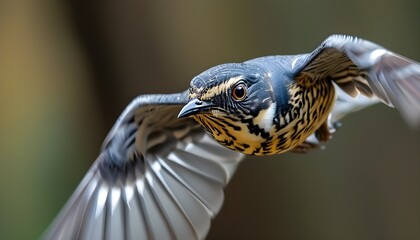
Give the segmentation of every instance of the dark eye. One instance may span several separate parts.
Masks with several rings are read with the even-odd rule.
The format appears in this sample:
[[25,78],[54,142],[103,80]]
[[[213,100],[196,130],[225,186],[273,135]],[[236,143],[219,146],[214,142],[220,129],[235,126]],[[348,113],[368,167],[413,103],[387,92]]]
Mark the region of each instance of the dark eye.
[[247,91],[246,85],[243,83],[241,83],[236,85],[232,88],[232,92],[231,92],[233,99],[237,101],[241,101],[244,100],[247,94],[246,89]]

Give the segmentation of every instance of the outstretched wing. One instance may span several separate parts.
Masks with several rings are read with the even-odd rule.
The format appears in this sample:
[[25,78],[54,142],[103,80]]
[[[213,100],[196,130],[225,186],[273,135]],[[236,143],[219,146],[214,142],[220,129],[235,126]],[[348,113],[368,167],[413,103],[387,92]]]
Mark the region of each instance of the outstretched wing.
[[296,61],[297,79],[315,81],[322,79],[331,79],[348,94],[353,97],[357,97],[360,93],[369,97],[374,95],[387,105],[394,106],[399,110],[409,123],[416,125],[420,125],[420,64],[414,61],[392,52],[374,43],[359,38],[341,35],[333,35],[328,38],[314,51],[308,55],[302,55]]
[[210,227],[210,221],[220,210],[224,197],[223,188],[229,181],[243,155],[221,146],[205,133],[203,129],[191,119],[178,119],[177,115],[182,107],[187,101],[187,92],[178,94],[164,95],[146,95],[137,97],[122,114],[106,139],[99,156],[59,215],[50,227],[45,237],[47,239],[201,239],[206,236]]

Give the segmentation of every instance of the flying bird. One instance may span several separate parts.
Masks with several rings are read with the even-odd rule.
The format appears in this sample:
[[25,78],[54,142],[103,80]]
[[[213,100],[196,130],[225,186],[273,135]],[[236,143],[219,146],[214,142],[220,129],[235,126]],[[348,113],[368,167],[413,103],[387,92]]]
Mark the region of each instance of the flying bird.
[[46,232],[44,239],[204,239],[210,228],[211,219],[215,217],[221,208],[224,196],[223,188],[228,183],[242,159],[247,155],[272,155],[287,152],[304,152],[320,147],[330,139],[339,125],[339,120],[350,113],[380,102],[397,109],[408,123],[416,128],[420,123],[420,64],[390,51],[374,43],[355,37],[333,34],[311,53],[298,55],[261,57],[241,63],[229,63],[210,68],[192,79],[189,89],[181,93],[137,96],[125,109],[105,139],[98,157],[60,213]]

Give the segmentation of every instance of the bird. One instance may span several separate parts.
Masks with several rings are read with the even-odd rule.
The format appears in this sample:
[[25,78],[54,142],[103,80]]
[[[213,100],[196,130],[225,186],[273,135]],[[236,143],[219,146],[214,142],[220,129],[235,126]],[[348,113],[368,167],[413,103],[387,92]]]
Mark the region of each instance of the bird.
[[221,64],[204,71],[191,80],[189,88],[181,93],[142,95],[138,96],[126,107],[105,139],[98,157],[64,207],[44,234],[43,239],[205,239],[210,229],[211,221],[221,209],[224,198],[224,189],[246,155],[266,156],[291,152],[304,153],[323,147],[341,125],[341,119],[347,115],[377,103],[383,103],[398,110],[409,125],[417,128],[420,124],[420,64],[370,41],[348,35],[331,35],[312,52],[307,54],[265,56],[238,63]]
[[189,102],[180,112],[179,117],[193,116],[219,143],[231,149],[252,155],[271,155],[286,152],[299,146],[314,132],[319,136],[320,140],[327,141],[331,134],[329,129],[333,129],[334,121],[328,120],[336,99],[336,86],[350,96],[356,98],[360,95],[368,97],[376,97],[383,102],[400,110],[410,124],[415,125],[420,121],[420,104],[419,100],[420,86],[420,71],[419,64],[390,52],[370,42],[345,36],[332,36],[327,39],[312,53],[292,56],[271,56],[254,59],[241,63],[229,63],[213,67],[194,78],[191,82],[189,92]]

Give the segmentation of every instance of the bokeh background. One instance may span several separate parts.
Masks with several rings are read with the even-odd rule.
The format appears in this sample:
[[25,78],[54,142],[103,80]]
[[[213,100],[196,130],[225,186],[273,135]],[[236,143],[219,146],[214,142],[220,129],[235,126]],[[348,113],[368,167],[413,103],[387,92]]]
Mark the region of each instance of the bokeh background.
[[[238,62],[259,56],[310,52],[331,33],[342,33],[356,35],[373,41],[420,62],[420,0],[377,0],[329,1],[325,0],[265,1],[234,0],[158,1],[4,0],[0,2],[0,239],[35,239],[40,236],[64,204],[96,157],[102,141],[120,113],[129,101],[139,94],[179,92],[187,88],[193,76],[214,65],[227,62]],[[243,163],[226,190],[226,199],[223,209],[213,222],[208,239],[318,239],[323,240],[352,239],[420,239],[420,130],[410,129],[395,110],[382,106],[376,106],[345,119],[342,127],[324,151],[316,151],[306,155],[289,154],[260,158],[249,158]]]

